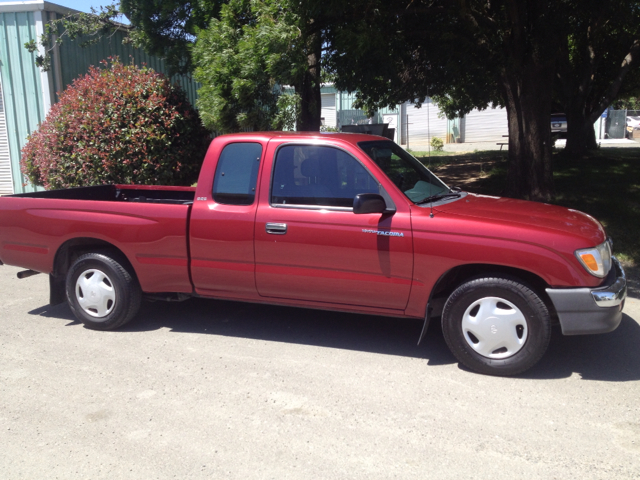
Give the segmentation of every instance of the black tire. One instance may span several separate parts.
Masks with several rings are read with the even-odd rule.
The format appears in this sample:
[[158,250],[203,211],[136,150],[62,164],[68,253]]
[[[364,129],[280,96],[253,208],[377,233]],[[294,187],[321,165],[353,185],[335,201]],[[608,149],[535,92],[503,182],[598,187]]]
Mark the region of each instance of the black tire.
[[78,320],[82,322],[88,328],[96,330],[112,330],[120,327],[132,319],[140,308],[142,293],[137,279],[133,273],[129,271],[126,261],[118,255],[111,253],[89,253],[81,256],[73,263],[67,275],[66,286],[67,303]]
[[449,297],[444,308],[442,318],[442,327],[445,340],[451,351],[462,364],[474,371],[489,375],[509,376],[522,373],[537,363],[547,350],[551,333],[551,322],[548,310],[545,304],[533,290],[518,280],[504,277],[485,277],[471,280],[459,286]]

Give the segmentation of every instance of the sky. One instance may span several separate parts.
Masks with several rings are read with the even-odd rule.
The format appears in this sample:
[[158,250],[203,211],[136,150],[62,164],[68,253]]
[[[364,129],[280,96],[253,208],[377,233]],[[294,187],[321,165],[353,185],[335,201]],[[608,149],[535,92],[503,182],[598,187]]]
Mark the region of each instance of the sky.
[[[93,6],[97,11],[101,5],[108,5],[114,2],[110,0],[50,0],[52,1],[46,0],[51,3],[74,9],[79,11],[86,12],[90,12],[90,8]],[[14,0],[0,0],[0,3],[8,3],[8,1],[16,1]]]

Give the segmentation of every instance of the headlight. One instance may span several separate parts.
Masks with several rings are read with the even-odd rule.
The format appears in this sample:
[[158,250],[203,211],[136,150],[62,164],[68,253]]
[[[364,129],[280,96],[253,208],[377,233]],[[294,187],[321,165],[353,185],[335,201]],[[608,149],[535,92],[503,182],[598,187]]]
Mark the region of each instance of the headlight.
[[611,268],[611,242],[608,240],[597,246],[592,248],[576,250],[575,255],[586,270],[594,276],[602,278],[607,276]]

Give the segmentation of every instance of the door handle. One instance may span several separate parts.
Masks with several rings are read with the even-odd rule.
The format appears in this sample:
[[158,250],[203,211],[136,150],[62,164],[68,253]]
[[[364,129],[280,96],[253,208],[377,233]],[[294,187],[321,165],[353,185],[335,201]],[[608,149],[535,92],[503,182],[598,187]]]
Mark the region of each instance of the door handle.
[[283,223],[266,223],[266,231],[268,234],[283,235],[287,233],[287,224]]

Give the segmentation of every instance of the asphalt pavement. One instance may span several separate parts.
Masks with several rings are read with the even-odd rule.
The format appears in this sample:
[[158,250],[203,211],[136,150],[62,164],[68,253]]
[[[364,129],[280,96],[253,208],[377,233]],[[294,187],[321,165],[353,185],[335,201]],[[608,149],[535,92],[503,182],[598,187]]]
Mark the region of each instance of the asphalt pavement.
[[48,280],[44,274],[18,281],[15,267],[0,266],[0,478],[5,479],[430,479],[640,479],[640,299],[628,298],[621,327],[607,335],[564,337],[555,330],[548,353],[536,367],[518,378],[489,377],[466,371],[449,353],[438,325],[432,325],[424,344],[417,346],[421,322],[377,317],[196,299],[181,303],[144,303],[138,318],[117,332],[90,331],[74,320],[67,305],[48,306]]

